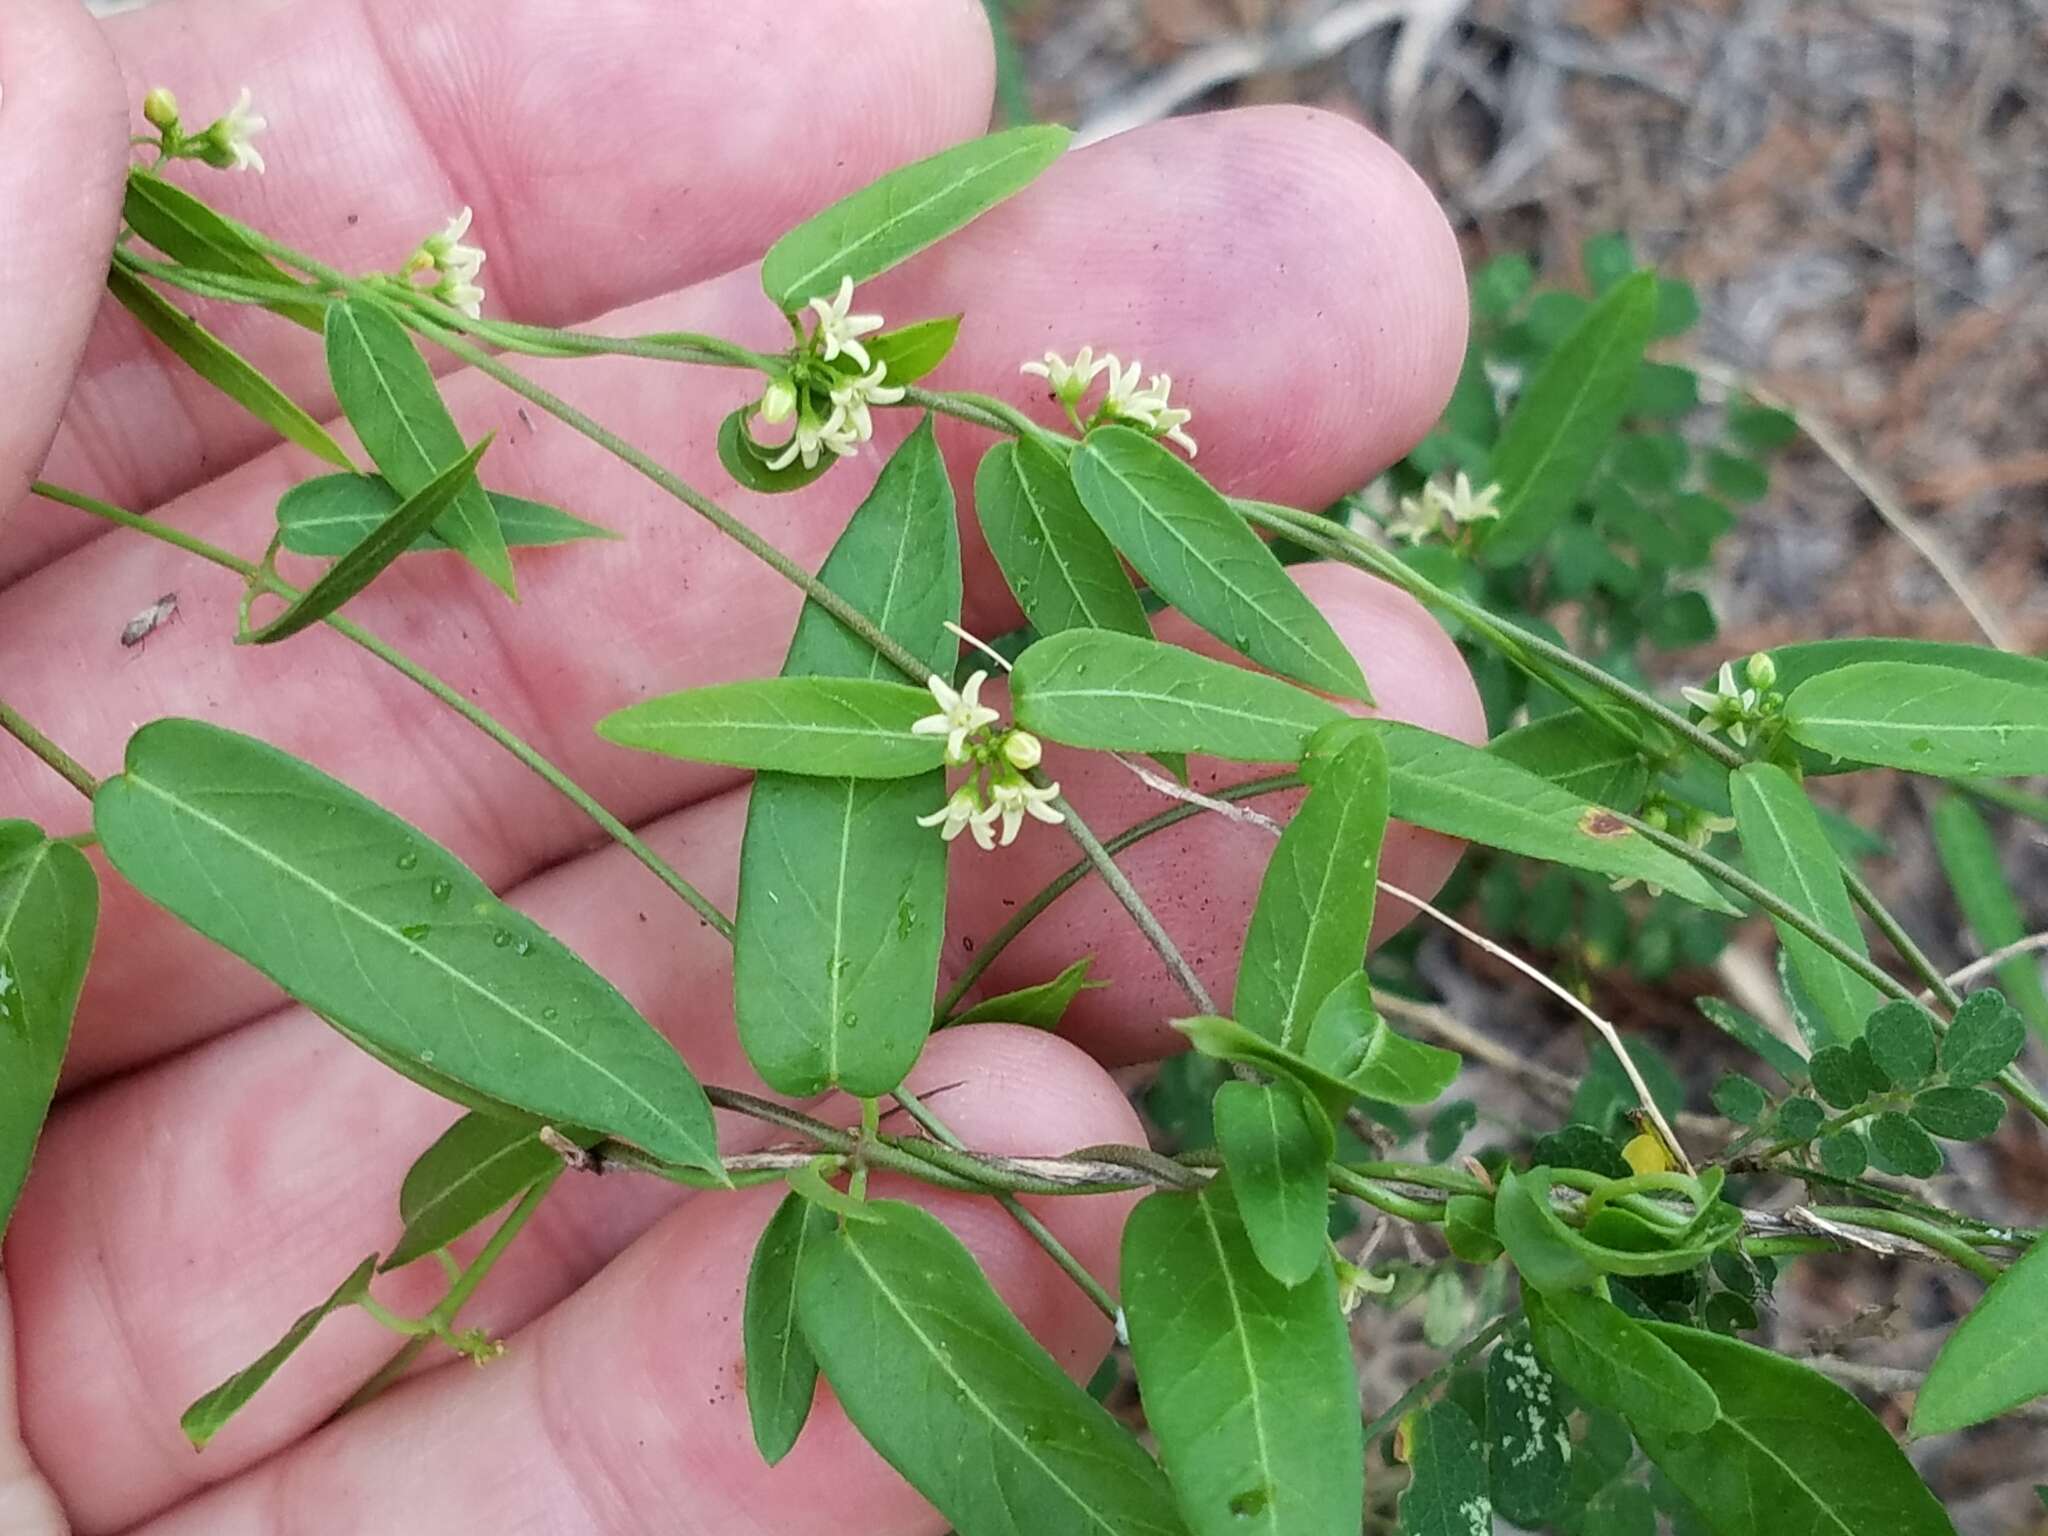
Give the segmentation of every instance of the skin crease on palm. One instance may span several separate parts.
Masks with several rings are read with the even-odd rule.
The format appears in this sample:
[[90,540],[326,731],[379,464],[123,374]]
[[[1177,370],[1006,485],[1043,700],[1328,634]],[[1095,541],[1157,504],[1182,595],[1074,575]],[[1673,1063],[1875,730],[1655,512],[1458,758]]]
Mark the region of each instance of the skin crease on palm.
[[[716,0],[175,0],[100,27],[72,0],[0,6],[0,694],[100,774],[138,722],[179,713],[250,731],[316,762],[437,836],[610,976],[711,1082],[753,1084],[731,1029],[729,955],[719,939],[498,748],[324,630],[262,652],[230,647],[234,578],[20,494],[35,473],[147,510],[239,551],[260,551],[278,492],[315,469],[186,377],[98,300],[134,103],[162,83],[201,121],[247,83],[270,122],[266,179],[199,173],[192,185],[285,240],[344,266],[388,268],[459,205],[475,206],[493,312],[545,323],[713,331],[772,346],[781,332],[749,265],[780,230],[887,168],[982,130],[990,110],[991,47],[977,0],[793,0],[769,10]],[[945,1525],[864,1446],[826,1392],[795,1452],[772,1472],[752,1452],[738,1371],[738,1289],[774,1191],[693,1198],[623,1178],[564,1181],[465,1316],[510,1341],[490,1370],[425,1369],[366,1411],[320,1426],[393,1342],[358,1313],[334,1319],[201,1457],[181,1440],[180,1408],[250,1358],[362,1255],[394,1240],[397,1181],[456,1112],[381,1069],[108,877],[101,934],[65,1084],[4,1250],[0,1362],[0,1531],[193,1533],[938,1533]],[[1289,107],[1170,122],[1074,154],[1011,204],[861,294],[892,319],[966,311],[961,343],[935,384],[993,391],[1055,418],[1015,371],[1021,359],[1091,343],[1172,373],[1194,411],[1203,469],[1227,490],[1312,506],[1367,479],[1434,421],[1462,354],[1464,299],[1457,248],[1427,192],[1389,150],[1352,123]],[[774,671],[797,611],[793,592],[645,484],[471,377],[448,384],[466,432],[500,429],[490,483],[568,504],[626,540],[521,555],[518,609],[448,558],[408,560],[349,610],[539,744],[729,910],[746,789],[738,775],[614,750],[589,732],[596,716],[648,693]],[[1111,987],[1083,995],[1062,1038],[996,1025],[937,1036],[912,1079],[974,1146],[1044,1154],[1143,1133],[1104,1067],[1156,1056],[1184,1002],[1098,882],[1066,895],[991,971],[987,993],[1030,982],[1089,949]],[[818,563],[880,464],[874,451],[796,498],[749,498],[718,470],[710,430],[749,388],[737,374],[589,360],[529,370],[708,490],[805,564]],[[1359,655],[1385,712],[1472,739],[1483,727],[1473,686],[1438,627],[1408,601],[1351,571],[1308,567],[1297,574]],[[1221,999],[1269,844],[1257,831],[1200,817],[1124,856],[1132,877]],[[877,1183],[939,1211],[1058,1360],[1085,1376],[1108,1343],[1104,1322],[992,1204]],[[1039,827],[1000,856],[957,845],[948,968],[1074,853]],[[208,318],[315,411],[332,415],[315,345],[266,315]],[[1115,831],[1160,805],[1116,764],[1050,752],[1047,763],[1099,831]],[[84,802],[26,754],[0,741],[0,810],[64,834],[87,826]],[[1053,1229],[1110,1284],[1126,1196],[1041,1202]],[[1384,873],[1407,889],[1434,890],[1456,851],[1441,838],[1395,828]],[[968,522],[967,625],[997,634],[1017,618]],[[116,644],[131,613],[175,589],[184,619],[134,655]],[[428,1263],[379,1283],[388,1306],[420,1311],[437,1295]],[[940,434],[963,501],[985,435],[949,424]],[[730,1122],[728,1146],[761,1145],[761,1126]]]

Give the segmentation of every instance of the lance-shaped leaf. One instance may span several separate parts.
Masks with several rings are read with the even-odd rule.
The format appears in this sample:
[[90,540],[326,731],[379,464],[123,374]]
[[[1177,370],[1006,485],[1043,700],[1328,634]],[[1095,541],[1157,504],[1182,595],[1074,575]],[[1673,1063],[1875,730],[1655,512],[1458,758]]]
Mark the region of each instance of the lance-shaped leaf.
[[1518,1332],[1500,1342],[1488,1361],[1486,1384],[1487,1418],[1486,1441],[1490,1488],[1495,1509],[1517,1526],[1536,1530],[1562,1510],[1568,1491],[1570,1448],[1569,1412],[1556,1380],[1527,1339]]
[[[1367,729],[1380,736],[1389,760],[1391,813],[1395,819],[1501,849],[1606,875],[1648,881],[1711,911],[1734,911],[1695,868],[1647,841],[1605,807],[1586,800],[1480,748],[1412,726],[1389,721],[1347,722],[1341,730]],[[1343,733],[1333,732],[1333,748]]]
[[1216,1139],[1229,1172],[1245,1230],[1263,1268],[1286,1286],[1298,1286],[1321,1269],[1328,1252],[1328,1185],[1325,1171],[1334,1148],[1326,1142],[1327,1124],[1292,1084],[1230,1081],[1217,1088],[1213,1104]]
[[1702,1378],[1718,1399],[1721,1414],[1700,1433],[1676,1434],[1642,1423],[1634,1425],[1640,1445],[1718,1536],[1954,1536],[1954,1526],[1882,1424],[1848,1392],[1798,1362],[1729,1338],[1659,1322],[1644,1325]]
[[1056,1030],[1068,1007],[1081,991],[1107,987],[1109,983],[1088,980],[1094,957],[1084,955],[1051,980],[986,999],[947,1021],[954,1026],[980,1022],[1009,1022],[1047,1030]]
[[317,582],[276,617],[238,640],[257,645],[273,643],[299,633],[330,614],[359,593],[423,535],[462,494],[475,487],[476,467],[494,439],[489,435],[406,499],[381,523],[323,573]]
[[534,1123],[472,1111],[456,1122],[412,1164],[401,1185],[398,1204],[404,1228],[399,1242],[381,1266],[385,1271],[400,1268],[452,1243],[560,1166],[562,1157],[539,1139]]
[[1785,704],[1785,729],[1793,740],[1829,757],[1940,776],[2027,775],[2048,772],[2048,686],[2038,681],[1990,677],[1950,667],[1903,662],[1869,662],[1846,666],[1810,679],[1792,691]]
[[[426,362],[399,321],[376,303],[352,298],[329,306],[325,326],[326,362],[339,404],[380,473],[404,497],[420,493],[465,452],[465,444]],[[516,591],[510,559],[495,510],[481,485],[470,484],[456,494],[435,530],[509,596]]]
[[1350,1532],[1361,1526],[1364,1489],[1362,1425],[1353,1356],[1330,1265],[1293,1288],[1273,1278],[1258,1261],[1226,1175],[1197,1194],[1160,1193],[1143,1201],[1125,1226],[1121,1269],[1124,1303],[1147,1416],[1181,1505],[1195,1536],[1289,1536],[1295,1532]]
[[1553,1372],[1585,1400],[1621,1415],[1630,1422],[1674,1434],[1698,1434],[1711,1426],[1720,1411],[1713,1391],[1699,1375],[1665,1343],[1610,1302],[1590,1294],[1566,1291],[1543,1294],[1532,1289],[1522,1296],[1536,1350]]
[[912,735],[911,724],[933,712],[933,697],[923,689],[882,679],[795,676],[702,687],[660,697],[619,711],[598,721],[597,734],[617,744],[685,759],[832,778],[895,779],[927,774],[943,763],[944,737]]
[[742,1326],[747,1404],[756,1447],[769,1465],[777,1464],[794,1445],[808,1417],[814,1399],[818,1364],[803,1333],[798,1313],[798,1285],[806,1250],[829,1240],[834,1224],[830,1211],[794,1191],[784,1198],[762,1233],[751,1261],[746,1284]]
[[0,820],[0,1233],[4,1233],[53,1098],[96,931],[100,888],[89,862],[74,846],[48,841],[36,827],[26,821]]
[[[135,167],[130,170],[124,197],[123,218],[137,236],[180,265],[287,288],[303,286],[258,250],[241,230],[196,197],[147,168]],[[322,326],[325,308],[317,302],[281,301],[263,306],[318,333]]]
[[[1783,770],[1771,764],[1750,763],[1737,770],[1730,778],[1731,799],[1746,860],[1756,879],[1858,954],[1867,956],[1866,943],[1847,892],[1840,865],[1814,808],[1799,785]],[[1827,1026],[1827,1035],[1807,1041],[1813,1047],[1852,1041],[1862,1035],[1866,1019],[1883,999],[1874,986],[1823,949],[1774,917],[1779,938],[1814,1008]]]
[[[1950,793],[1936,805],[1929,819],[1943,868],[1980,950],[1989,953],[2018,942],[2027,933],[2017,899],[2001,868],[1998,845],[1983,817],[1966,797]],[[2044,988],[2037,957],[2020,953],[1997,967],[1997,978],[2017,1008],[2038,1033],[2048,1033],[2048,990]]]
[[[932,766],[912,776],[882,780],[759,773],[752,789],[741,853],[734,962],[735,1007],[741,1041],[758,1073],[778,1092],[806,1096],[834,1086],[872,1097],[897,1086],[918,1055],[930,1024],[945,917],[946,844],[917,818],[940,807],[946,794],[943,768]],[[895,452],[821,568],[818,578],[939,674],[950,675],[956,642],[943,626],[960,614],[961,578],[953,496],[928,418]],[[895,676],[893,667],[822,609],[806,603],[781,672],[785,678],[817,676],[875,681]],[[934,708],[929,694],[912,690],[924,715]]]
[[1017,722],[1048,738],[1075,746],[1146,752],[1193,752],[1251,762],[1298,762],[1317,729],[1345,718],[1335,705],[1282,681],[1154,641],[1096,630],[1073,630],[1034,643],[1018,658],[1011,681]]
[[[278,501],[278,522],[283,548],[296,554],[330,557],[346,554],[396,511],[404,499],[382,477],[356,474],[323,475],[291,487]],[[587,539],[617,539],[618,534],[552,505],[495,492],[487,492],[508,547],[543,547]],[[430,528],[410,546],[415,551],[448,549],[447,541]]]
[[95,827],[111,862],[141,893],[262,972],[316,1012],[373,1045],[388,1064],[457,1083],[557,1126],[581,1126],[619,1137],[670,1161],[714,1171],[719,1167],[709,1106],[697,1081],[675,1051],[617,991],[556,938],[499,899],[475,873],[428,837],[316,768],[254,739],[192,720],[155,721],[129,739],[125,772],[103,784],[95,801]]
[[1501,490],[1502,515],[1484,536],[1483,559],[1495,567],[1515,563],[1538,549],[1574,501],[1609,444],[1633,394],[1657,306],[1657,279],[1644,271],[1616,285],[1553,352],[1526,387],[1505,424],[1488,465]]
[[1498,735],[1486,750],[1587,801],[1631,813],[1640,805],[1648,783],[1648,766],[1642,751],[1615,737],[1578,710],[1537,720]]
[[369,1284],[378,1263],[374,1253],[362,1261],[326,1300],[299,1316],[280,1339],[258,1359],[195,1401],[180,1418],[180,1427],[196,1449],[202,1449],[310,1337],[321,1322],[334,1313],[359,1303],[369,1294]]
[[1486,1464],[1476,1427],[1465,1409],[1448,1397],[1408,1416],[1401,1429],[1411,1477],[1398,1502],[1400,1536],[1488,1536],[1494,1527]]
[[1035,124],[972,140],[891,172],[821,211],[777,240],[762,261],[762,285],[768,296],[786,312],[795,312],[813,297],[833,295],[844,277],[859,283],[882,273],[958,229],[1029,184],[1063,153],[1072,134],[1063,127]]
[[320,424],[258,369],[131,271],[118,265],[109,269],[106,280],[111,294],[152,334],[193,371],[283,437],[344,470],[354,469],[352,461]]
[[902,327],[864,338],[863,343],[872,362],[886,368],[886,383],[893,387],[915,383],[940,365],[954,346],[962,316],[956,314],[918,321]]
[[2039,1241],[2001,1275],[1945,1341],[1915,1400],[1910,1427],[1914,1436],[1942,1434],[1983,1422],[2048,1393],[2048,1240]]
[[1060,1369],[997,1296],[971,1255],[935,1217],[906,1203],[874,1202],[874,1222],[845,1224],[808,1247],[798,1273],[798,1309],[806,1339],[850,1419],[872,1446],[949,1520],[960,1536],[1007,1536],[1054,1531],[1082,1536],[1185,1536],[1165,1481],[1135,1439]]
[[1114,545],[1160,595],[1197,624],[1263,666],[1324,691],[1368,702],[1372,699],[1356,658],[1249,525],[1201,475],[1148,435],[1129,427],[1113,426],[1093,430],[1072,458],[1069,471],[1082,503]]
[[1385,750],[1375,736],[1360,733],[1324,765],[1307,797],[1281,836],[1268,863],[1244,943],[1232,1010],[1238,1021],[1288,1050],[1303,1051],[1318,1009],[1337,986],[1360,971],[1373,916],[1378,860],[1388,814],[1388,768]]
[[1369,979],[1363,972],[1355,972],[1335,988],[1319,1007],[1308,1033],[1305,1052],[1308,1061],[1351,1084],[1360,1095],[1389,1103],[1417,1106],[1432,1103],[1452,1084],[1463,1062],[1456,1052],[1409,1039],[1388,1028],[1375,1006]]
[[975,478],[975,513],[998,565],[1030,623],[1044,636],[1082,627],[1150,638],[1152,632],[1142,603],[1110,541],[1082,505],[1063,464],[1051,452],[1029,439],[1001,442],[984,455]]

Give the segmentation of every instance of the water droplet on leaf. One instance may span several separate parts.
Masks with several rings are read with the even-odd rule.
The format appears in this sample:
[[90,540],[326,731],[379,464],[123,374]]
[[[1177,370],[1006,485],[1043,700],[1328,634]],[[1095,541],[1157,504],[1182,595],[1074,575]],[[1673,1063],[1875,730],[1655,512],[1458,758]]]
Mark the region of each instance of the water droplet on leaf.
[[403,870],[409,870],[415,868],[419,861],[419,853],[415,850],[409,850],[397,858],[397,867]]

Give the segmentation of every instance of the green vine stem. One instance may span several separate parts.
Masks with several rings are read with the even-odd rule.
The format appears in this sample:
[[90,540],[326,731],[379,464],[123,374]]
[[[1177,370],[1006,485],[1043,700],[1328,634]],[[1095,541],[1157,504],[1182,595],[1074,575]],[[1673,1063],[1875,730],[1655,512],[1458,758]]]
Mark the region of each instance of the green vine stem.
[[97,781],[83,766],[4,701],[0,699],[0,731],[4,731],[71,785],[90,802],[97,791]]

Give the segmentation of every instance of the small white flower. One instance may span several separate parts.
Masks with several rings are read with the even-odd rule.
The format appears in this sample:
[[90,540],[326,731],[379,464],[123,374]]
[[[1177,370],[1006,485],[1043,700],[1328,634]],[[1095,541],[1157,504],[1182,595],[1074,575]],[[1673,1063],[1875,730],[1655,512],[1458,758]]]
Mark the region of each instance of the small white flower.
[[854,285],[850,276],[845,276],[833,299],[819,297],[811,300],[809,306],[817,317],[816,337],[824,360],[829,361],[844,353],[864,372],[872,365],[869,355],[857,338],[880,329],[884,322],[880,315],[850,313]]
[[996,782],[991,787],[992,810],[1001,814],[1002,823],[1000,845],[1006,847],[1013,843],[1026,815],[1043,822],[1056,825],[1064,823],[1064,815],[1049,803],[1059,795],[1059,785],[1055,783],[1042,787],[1035,786],[1019,777]]
[[1456,474],[1453,490],[1446,496],[1433,483],[1429,489],[1438,495],[1440,508],[1457,524],[1465,525],[1484,520],[1497,519],[1502,513],[1496,501],[1501,493],[1498,484],[1490,483],[1476,494],[1466,472],[1461,471]]
[[481,318],[481,307],[486,292],[472,281],[451,274],[435,287],[435,295],[445,303],[473,319]]
[[815,467],[825,450],[843,458],[857,452],[861,440],[847,419],[845,411],[837,406],[821,423],[807,411],[800,413],[794,432],[779,454],[766,464],[769,470],[780,470],[799,460],[806,469]]
[[1418,545],[1438,534],[1441,529],[1441,514],[1436,500],[1428,494],[1429,487],[1422,496],[1406,496],[1399,501],[1397,515],[1386,524],[1388,533],[1412,545]]
[[1134,360],[1125,371],[1114,354],[1106,354],[1104,363],[1109,382],[1101,410],[1110,415],[1125,417],[1131,416],[1133,402],[1139,394],[1138,382],[1142,367],[1141,363]]
[[1070,364],[1054,352],[1047,350],[1042,361],[1026,362],[1020,365],[1020,371],[1046,379],[1054,395],[1067,405],[1074,406],[1085,395],[1096,377],[1104,370],[1115,366],[1114,357],[1096,358],[1091,346],[1082,346]]
[[939,827],[943,841],[951,842],[965,829],[972,829],[978,844],[986,850],[994,847],[992,824],[996,814],[994,807],[983,807],[973,781],[969,780],[956,789],[939,811],[917,818],[917,824],[924,827]]
[[212,144],[232,168],[238,170],[255,169],[259,174],[266,170],[264,159],[251,140],[268,127],[266,118],[252,112],[253,99],[251,91],[245,85],[236,102],[224,116],[213,124],[208,131]]
[[1725,730],[1735,746],[1747,745],[1749,727],[1760,718],[1758,689],[1741,687],[1736,680],[1732,662],[1724,662],[1719,670],[1716,689],[1712,692],[1688,686],[1680,690],[1683,698],[1700,710],[1705,717],[1702,723],[1708,731]]
[[866,373],[846,377],[842,383],[830,390],[830,397],[836,407],[844,413],[858,441],[867,441],[873,434],[870,405],[893,405],[904,398],[905,391],[902,387],[885,385],[886,367],[878,362]]
[[910,727],[914,735],[946,736],[947,740],[946,761],[956,765],[967,762],[966,737],[999,720],[998,712],[981,704],[978,694],[989,676],[985,670],[976,670],[958,692],[935,673],[926,680],[928,688],[939,707],[940,713],[919,719]]
[[464,243],[463,238],[468,232],[473,220],[473,210],[467,205],[451,218],[441,233],[430,237],[422,243],[421,249],[436,270],[465,284],[473,285],[486,259],[486,253],[480,246]]

